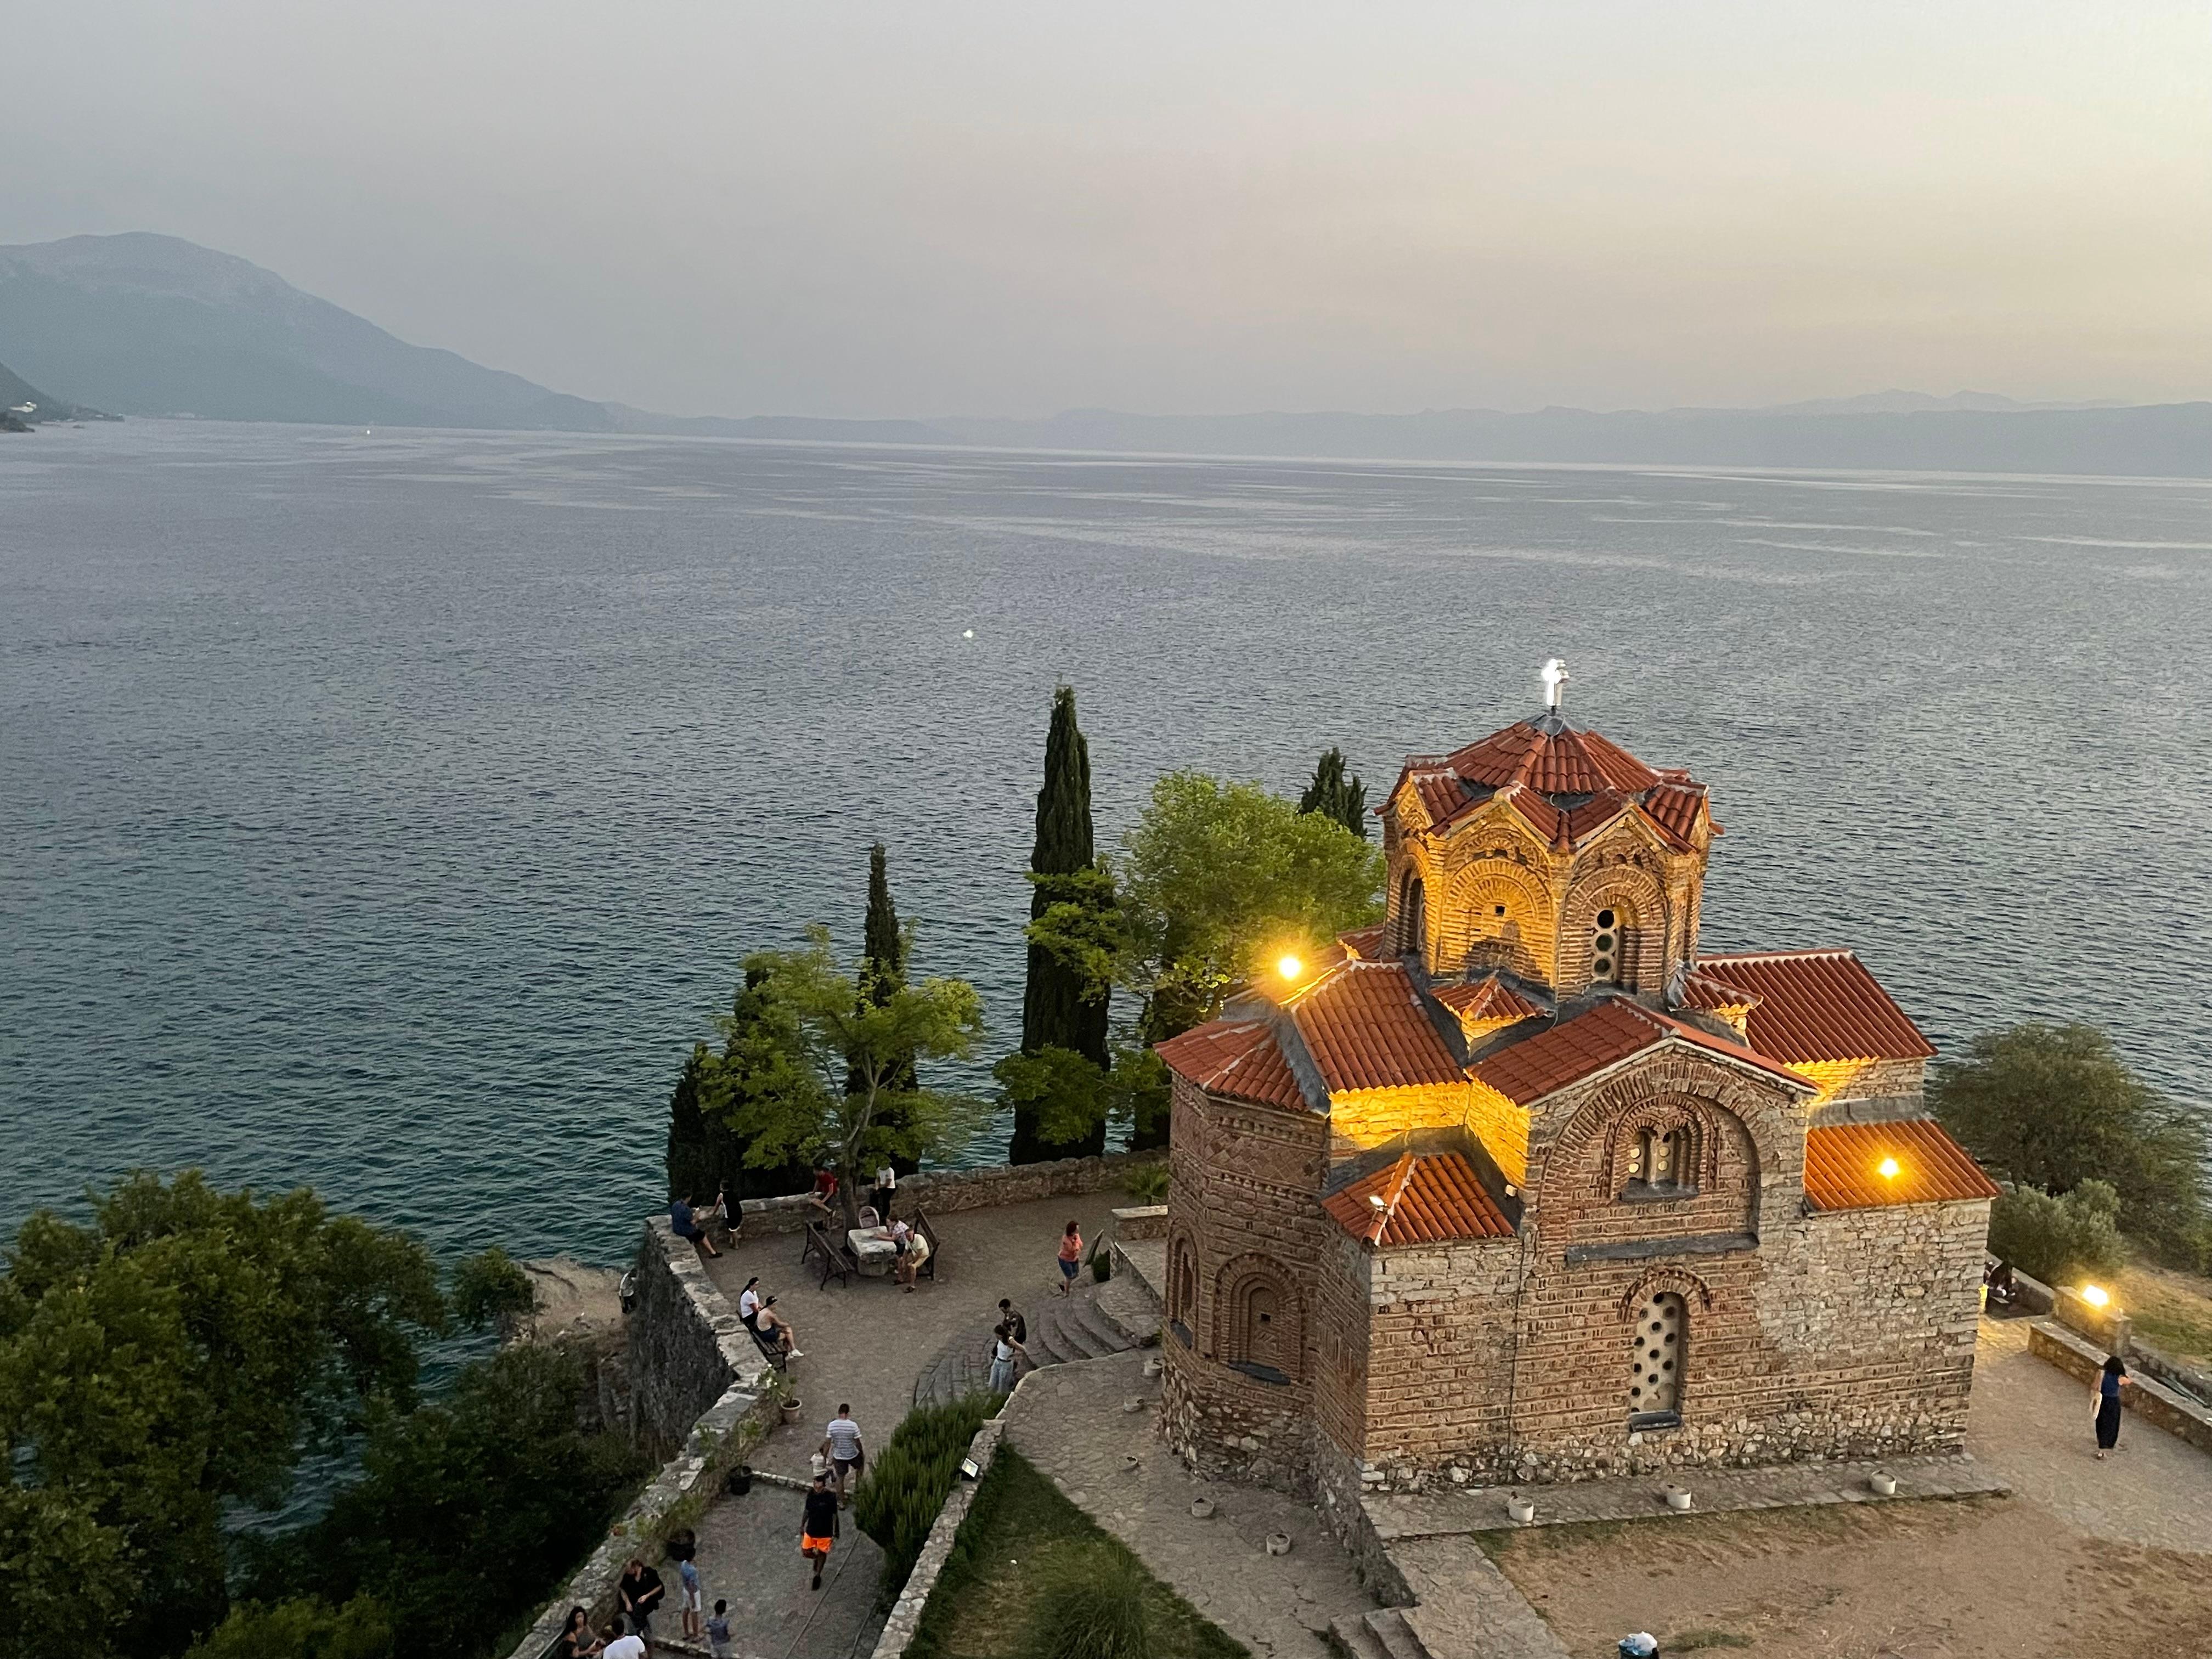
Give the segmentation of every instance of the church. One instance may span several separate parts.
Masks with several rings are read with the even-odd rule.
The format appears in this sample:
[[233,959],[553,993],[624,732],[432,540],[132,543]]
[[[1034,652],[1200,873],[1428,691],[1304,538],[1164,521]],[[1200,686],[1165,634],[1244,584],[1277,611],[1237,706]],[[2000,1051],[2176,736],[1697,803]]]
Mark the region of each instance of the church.
[[1173,1079],[1162,1432],[1193,1468],[1316,1496],[1331,1508],[1380,1492],[1960,1449],[1970,1392],[1991,1182],[1925,1112],[1922,1081],[1932,1046],[1850,949],[1808,948],[1705,956],[1698,949],[1704,878],[1718,825],[1706,788],[1686,770],[1656,769],[1563,715],[1564,667],[1553,663],[1545,710],[1447,754],[1409,758],[1379,813],[1388,871],[1386,918],[1319,952],[1290,957],[1212,1021],[1158,1045]]

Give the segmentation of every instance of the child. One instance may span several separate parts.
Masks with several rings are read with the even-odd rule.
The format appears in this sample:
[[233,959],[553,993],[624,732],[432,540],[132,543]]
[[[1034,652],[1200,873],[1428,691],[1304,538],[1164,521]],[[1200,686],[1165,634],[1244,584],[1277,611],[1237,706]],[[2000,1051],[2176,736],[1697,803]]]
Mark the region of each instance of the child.
[[729,1632],[726,1600],[718,1599],[714,1604],[713,1616],[706,1620],[705,1632],[714,1659],[732,1659],[732,1639]]
[[683,1632],[685,1639],[696,1643],[701,1637],[701,1613],[702,1595],[700,1575],[695,1563],[687,1554],[678,1564]]
[[828,1487],[826,1476],[817,1475],[805,1498],[802,1525],[801,1549],[811,1569],[811,1588],[818,1591],[822,1587],[822,1571],[832,1550],[839,1521],[838,1495]]

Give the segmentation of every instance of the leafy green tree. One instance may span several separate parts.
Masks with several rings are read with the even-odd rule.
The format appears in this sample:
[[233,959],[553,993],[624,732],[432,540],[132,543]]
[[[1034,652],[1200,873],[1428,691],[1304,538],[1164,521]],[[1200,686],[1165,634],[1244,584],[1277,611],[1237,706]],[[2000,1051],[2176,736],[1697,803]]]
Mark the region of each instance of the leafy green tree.
[[454,1316],[465,1327],[476,1331],[496,1324],[503,1332],[535,1310],[535,1289],[527,1273],[497,1245],[457,1262],[453,1273],[451,1301]]
[[1364,783],[1357,775],[1346,776],[1347,763],[1340,748],[1333,746],[1320,757],[1314,777],[1301,799],[1298,810],[1304,813],[1317,813],[1331,818],[1364,840],[1369,836]]
[[763,1166],[748,1161],[748,1139],[731,1124],[724,1105],[736,1091],[778,1087],[777,1070],[788,1057],[781,1038],[786,1023],[760,969],[746,972],[732,1000],[732,1012],[720,1022],[725,1048],[719,1054],[704,1043],[694,1044],[672,1094],[667,1159],[670,1195],[707,1200],[726,1190],[732,1200],[788,1194],[807,1188],[812,1170],[803,1159],[790,1158]]
[[348,1608],[369,1595],[399,1631],[434,1631],[439,1650],[466,1655],[487,1651],[596,1545],[629,1495],[650,1471],[652,1461],[620,1435],[582,1431],[577,1424],[586,1376],[579,1358],[561,1347],[522,1344],[465,1367],[449,1397],[405,1413],[386,1409],[372,1413],[362,1453],[362,1477],[342,1490],[325,1517],[302,1532],[258,1547],[250,1580],[256,1596],[274,1602],[313,1598]]
[[395,1634],[387,1612],[371,1597],[362,1596],[336,1608],[318,1598],[301,1598],[267,1606],[252,1601],[234,1607],[225,1621],[191,1650],[187,1659],[391,1659],[395,1650]]
[[2172,1259],[2201,1260],[2206,1231],[2203,1165],[2206,1148],[2202,1128],[2130,1071],[2103,1031],[2081,1024],[2030,1024],[1977,1036],[1962,1059],[1937,1062],[1927,1093],[1935,1115],[1982,1161],[2007,1177],[2057,1196],[2092,1179],[2108,1182],[2116,1191],[2130,1232]]
[[88,1606],[127,1597],[128,1606],[88,1653],[171,1654],[224,1613],[227,1506],[271,1504],[283,1497],[303,1449],[333,1445],[379,1401],[413,1403],[418,1337],[445,1328],[446,1309],[429,1255],[407,1236],[329,1213],[309,1191],[268,1198],[216,1192],[195,1171],[166,1183],[143,1171],[124,1179],[97,1203],[89,1228],[40,1211],[20,1228],[0,1298],[0,1560],[33,1594],[102,1563]]
[[[1117,933],[1117,907],[1110,873],[1096,860],[1087,743],[1079,727],[1074,690],[1064,684],[1056,690],[1046,744],[1044,780],[1038,793],[1030,878],[1033,890],[1020,1051],[1034,1058],[1051,1049],[1081,1056],[1102,1078],[1109,1064],[1108,1034],[1112,975],[1109,966]],[[1017,1106],[1009,1158],[1015,1164],[1097,1153],[1103,1149],[1104,1120],[1090,1121],[1080,1113],[1051,1112],[1052,1123],[1066,1133],[1050,1133],[1032,1091]],[[1102,945],[1108,953],[1104,961],[1094,958]]]
[[1130,941],[1123,954],[1122,981],[1141,990],[1146,1001],[1140,1029],[1146,1042],[1157,1042],[1216,1015],[1230,989],[1255,977],[1279,953],[1307,951],[1378,917],[1384,864],[1379,850],[1325,815],[1302,812],[1254,783],[1227,783],[1202,773],[1184,771],[1160,777],[1139,821],[1126,837],[1121,890]]
[[743,1029],[744,1054],[722,1066],[717,1108],[747,1143],[747,1162],[766,1166],[790,1158],[821,1159],[838,1172],[848,1225],[857,1225],[857,1182],[883,1158],[915,1159],[963,1146],[981,1125],[984,1103],[954,1093],[898,1085],[918,1060],[965,1060],[972,1055],[983,1028],[980,1000],[966,981],[939,978],[896,986],[878,1002],[864,995],[858,975],[838,967],[826,929],[817,926],[802,949],[759,952],[745,960],[746,972],[762,974],[760,1016]]
[[2081,1274],[2108,1274],[2124,1264],[2124,1250],[2118,1228],[2120,1201],[2109,1183],[2087,1180],[2058,1198],[2031,1187],[2016,1187],[1992,1202],[1988,1237],[1989,1251],[2046,1284],[2064,1284]]

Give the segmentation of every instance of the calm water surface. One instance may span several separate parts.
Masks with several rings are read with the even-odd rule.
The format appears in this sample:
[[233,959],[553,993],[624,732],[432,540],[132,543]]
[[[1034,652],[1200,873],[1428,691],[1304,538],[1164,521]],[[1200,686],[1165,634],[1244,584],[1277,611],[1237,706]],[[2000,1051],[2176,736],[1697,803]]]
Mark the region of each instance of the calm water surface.
[[2027,1016],[2101,1020],[2163,1087],[2199,1100],[2212,1076],[2198,1034],[2212,991],[2206,832],[2212,799],[2212,488],[2203,483],[1138,459],[138,422],[0,441],[0,1225],[133,1165],[204,1164],[224,1182],[314,1183],[337,1204],[418,1229],[446,1252],[489,1243],[618,1260],[655,1195],[669,1084],[728,995],[739,957],[819,921],[856,937],[869,842],[887,841],[901,911],[921,923],[920,966],[977,982],[1001,1044],[1018,1029],[1030,817],[1052,685],[1079,687],[1103,829],[1117,834],[1162,769],[1196,765],[1290,789],[1336,743],[1381,793],[1405,752],[1449,749],[1532,710],[1542,657],[1571,660],[1571,711],[1655,764],[1685,764],[1711,783],[1722,823],[1706,902],[1708,948],[1855,945],[1940,1045]]

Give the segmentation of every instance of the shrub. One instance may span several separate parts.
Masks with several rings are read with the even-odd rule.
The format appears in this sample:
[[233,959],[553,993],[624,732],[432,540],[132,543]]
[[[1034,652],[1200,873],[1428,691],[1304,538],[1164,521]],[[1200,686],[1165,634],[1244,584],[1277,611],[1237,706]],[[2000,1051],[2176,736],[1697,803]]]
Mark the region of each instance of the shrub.
[[226,1620],[191,1650],[186,1659],[392,1659],[395,1638],[387,1613],[374,1599],[362,1595],[337,1608],[314,1597],[290,1600],[267,1606],[251,1601],[234,1607]]
[[1128,1170],[1125,1182],[1125,1190],[1139,1205],[1157,1205],[1165,1201],[1170,1184],[1170,1171],[1164,1162],[1137,1166]]
[[2124,1253],[2118,1227],[2118,1200],[2113,1187],[2101,1182],[2088,1180],[2058,1199],[2029,1187],[2008,1191],[1992,1203],[1987,1246],[1991,1253],[2045,1283],[2059,1283],[2085,1273],[2110,1273],[2124,1263]]
[[1094,1543],[1059,1554],[1038,1580],[1030,1606],[1024,1652],[1036,1659],[1145,1659],[1150,1651],[1147,1599],[1151,1586],[1146,1572],[1126,1551]]
[[505,1332],[514,1321],[535,1310],[535,1291],[528,1274],[496,1245],[457,1263],[453,1270],[451,1300],[459,1320],[473,1330],[495,1322]]
[[896,1599],[947,1498],[959,1478],[959,1467],[976,1431],[1003,1405],[1004,1395],[979,1394],[910,1412],[874,1458],[854,1498],[854,1516],[860,1527],[884,1549],[886,1557],[879,1594],[885,1602]]

